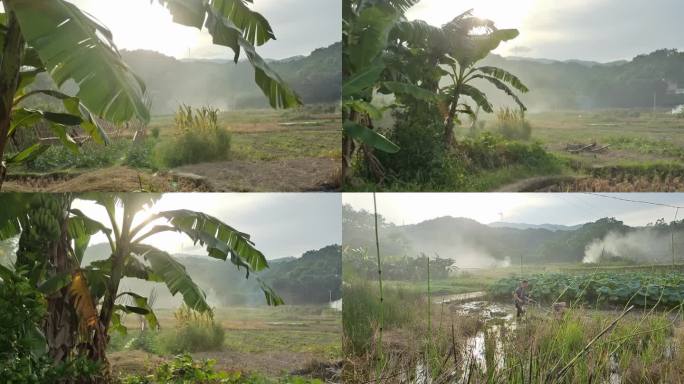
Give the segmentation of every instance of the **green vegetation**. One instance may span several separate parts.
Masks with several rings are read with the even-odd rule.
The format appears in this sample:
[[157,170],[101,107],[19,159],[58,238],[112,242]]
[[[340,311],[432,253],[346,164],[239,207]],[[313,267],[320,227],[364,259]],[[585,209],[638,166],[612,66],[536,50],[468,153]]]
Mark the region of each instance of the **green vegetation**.
[[175,383],[179,384],[192,383],[221,384],[322,384],[322,381],[315,379],[306,379],[298,377],[290,377],[274,380],[258,375],[245,375],[238,371],[235,372],[215,371],[214,367],[215,361],[211,360],[207,360],[199,362],[193,360],[191,356],[187,354],[176,356],[173,361],[162,363],[152,374],[143,376],[130,376],[123,379],[121,384],[168,384]]
[[[123,61],[114,43],[114,38],[107,28],[69,2],[59,0],[37,7],[32,3],[3,0],[2,4],[6,14],[2,21],[3,63],[0,75],[0,188],[5,179],[8,164],[20,164],[37,156],[47,149],[47,144],[40,142],[31,143],[23,148],[15,148],[16,154],[6,158],[5,152],[15,133],[40,123],[46,124],[62,143],[77,153],[78,145],[73,136],[80,128],[84,135],[101,144],[108,143],[108,137],[99,118],[116,124],[137,119],[144,124],[150,120],[149,106],[145,101],[146,88],[140,77],[136,76]],[[244,51],[254,74],[254,80],[273,108],[288,108],[301,105],[300,97],[266,64],[254,48],[276,38],[268,21],[260,14],[241,2],[238,8],[226,7],[221,3],[196,2],[180,8],[171,1],[159,1],[172,15],[175,22],[201,30],[206,27],[215,44],[230,48],[235,54],[235,62]],[[24,102],[28,97],[37,95],[61,104],[60,110],[52,111],[27,107]],[[29,89],[39,74],[48,75],[53,83],[47,87]],[[60,88],[69,80],[74,80],[79,86],[76,95],[62,92]]]
[[[631,305],[647,308],[672,308],[684,305],[684,277],[680,272],[660,273],[639,272],[621,273],[617,271],[606,272],[598,270],[594,273],[577,274],[557,273],[550,273],[525,277],[531,282],[530,294],[537,300],[547,304],[562,301],[576,305],[585,304],[598,307],[616,307],[625,308]],[[495,298],[501,300],[510,300],[512,293],[519,284],[520,277],[510,277],[496,282],[489,287],[490,294]]]
[[[141,225],[133,225],[136,217],[142,213],[143,207],[154,205],[160,196],[137,194],[100,194],[85,196],[106,211],[110,221],[105,224],[94,220],[79,210],[70,208],[75,195],[37,195],[7,194],[2,197],[3,210],[0,219],[0,241],[19,236],[14,269],[27,272],[30,287],[39,291],[42,298],[48,302],[48,314],[40,326],[45,339],[37,346],[32,343],[33,348],[44,348],[55,365],[67,364],[73,358],[86,359],[90,362],[107,366],[106,352],[110,331],[127,332],[121,321],[123,315],[133,313],[142,316],[152,330],[159,324],[148,298],[132,291],[119,292],[121,280],[126,277],[164,283],[172,294],[180,293],[190,309],[201,313],[211,313],[204,293],[195,283],[182,265],[171,255],[140,241],[161,232],[180,232],[205,246],[209,257],[229,262],[236,268],[256,272],[269,267],[263,254],[255,248],[247,235],[206,214],[187,210],[165,211],[154,214]],[[109,252],[106,258],[82,266],[83,258],[92,236],[100,233],[108,239]],[[284,303],[269,286],[260,281],[259,286],[268,305],[279,305]],[[182,334],[188,343],[193,342],[193,323]],[[158,219],[166,221],[166,225],[147,229],[146,225]],[[106,368],[100,374],[106,379],[112,376]],[[222,334],[212,336],[211,343],[218,339],[222,344]]]
[[[219,350],[223,347],[225,332],[223,328],[215,322],[213,313],[197,313],[184,305],[177,309],[174,315],[176,322],[174,332],[172,336],[162,339],[162,343],[161,348],[168,353],[175,354],[186,352],[209,351]],[[146,336],[142,334],[138,338]]]
[[169,140],[161,143],[155,150],[155,156],[160,164],[166,167],[175,167],[187,164],[225,160],[230,157],[231,138],[230,134],[226,129],[219,126],[219,110],[207,107],[194,109],[184,104],[177,111],[175,117],[176,134]]

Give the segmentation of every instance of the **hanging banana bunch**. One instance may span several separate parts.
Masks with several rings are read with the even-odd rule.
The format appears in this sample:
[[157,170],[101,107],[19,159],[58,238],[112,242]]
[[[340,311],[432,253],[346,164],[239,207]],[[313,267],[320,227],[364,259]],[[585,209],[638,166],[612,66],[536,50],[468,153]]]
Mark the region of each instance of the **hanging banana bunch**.
[[20,218],[20,223],[23,229],[19,240],[16,267],[28,270],[31,281],[36,284],[45,278],[44,274],[49,262],[49,256],[55,244],[59,242],[62,234],[62,225],[65,212],[63,205],[64,196],[47,194],[35,194],[32,198],[26,215]]

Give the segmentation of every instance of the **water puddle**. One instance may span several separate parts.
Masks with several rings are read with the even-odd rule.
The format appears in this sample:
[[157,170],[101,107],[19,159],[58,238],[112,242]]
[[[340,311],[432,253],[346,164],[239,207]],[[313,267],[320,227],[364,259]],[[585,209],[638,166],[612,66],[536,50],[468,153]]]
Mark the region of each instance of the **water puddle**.
[[338,300],[330,302],[329,304],[329,308],[339,311],[342,311],[343,300],[342,299],[338,299]]
[[434,299],[435,304],[448,304],[464,302],[485,298],[487,294],[486,292],[467,292],[469,293],[455,294],[453,295],[439,296]]

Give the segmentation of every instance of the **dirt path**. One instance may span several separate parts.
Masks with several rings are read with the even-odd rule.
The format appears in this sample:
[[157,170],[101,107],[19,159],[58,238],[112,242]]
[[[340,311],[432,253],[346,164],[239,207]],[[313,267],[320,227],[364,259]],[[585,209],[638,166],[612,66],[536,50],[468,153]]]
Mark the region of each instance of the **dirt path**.
[[538,177],[534,177],[521,180],[502,186],[493,192],[535,192],[553,185],[575,181],[575,178],[571,176],[540,176]]
[[328,158],[298,158],[292,159],[271,161],[237,160],[223,162],[189,165],[174,169],[172,172],[179,175],[197,175],[205,179],[213,191],[220,192],[238,191],[242,192],[263,191],[291,192],[298,191],[321,191],[337,189],[335,175],[341,163],[337,160]]
[[166,174],[151,174],[144,171],[140,171],[126,167],[117,166],[103,169],[77,172],[59,172],[49,175],[10,176],[9,180],[3,184],[2,192],[49,192],[53,193],[66,192],[130,192],[134,191],[171,192],[210,191],[207,185],[203,185],[202,180],[198,180]]

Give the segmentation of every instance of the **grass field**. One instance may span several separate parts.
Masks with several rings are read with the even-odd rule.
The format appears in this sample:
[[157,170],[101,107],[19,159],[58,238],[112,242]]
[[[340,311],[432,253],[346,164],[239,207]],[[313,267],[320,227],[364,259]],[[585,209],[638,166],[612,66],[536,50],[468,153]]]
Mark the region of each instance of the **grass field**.
[[[322,306],[285,306],[281,307],[236,307],[215,309],[214,320],[225,332],[223,342],[219,348],[209,351],[195,351],[191,353],[195,360],[211,359],[216,361],[215,369],[221,371],[240,372],[274,378],[292,375],[321,379],[323,373],[317,367],[334,367],[342,357],[341,346],[341,312]],[[155,311],[161,327],[159,331],[152,333],[145,342],[136,343],[136,338],[140,337],[139,318],[133,315],[126,316],[123,322],[129,329],[127,335],[114,334],[111,345],[110,357],[114,371],[121,375],[145,373],[162,361],[170,360],[174,354],[164,350],[164,341],[173,337],[178,325],[173,309],[160,309]]]
[[[253,110],[222,112],[219,116],[219,126],[230,132],[230,150],[225,160],[193,164],[170,168],[160,165],[154,150],[177,134],[173,116],[158,116],[153,118],[147,129],[147,138],[143,144],[132,143],[133,132],[124,129],[111,136],[112,144],[106,147],[86,142],[77,155],[58,145],[51,148],[36,161],[32,168],[23,166],[10,168],[8,181],[2,188],[8,191],[39,191],[82,190],[131,191],[142,190],[159,192],[170,191],[294,191],[329,190],[338,188],[341,151],[340,117],[335,106],[308,106],[295,110]],[[115,171],[124,182],[112,184],[110,175]]]
[[[532,125],[532,141],[539,141],[545,149],[557,157],[564,165],[551,174],[547,172],[519,172],[515,168],[492,171],[478,176],[480,190],[571,192],[585,191],[626,192],[638,191],[667,192],[684,190],[684,134],[684,118],[671,114],[669,110],[659,110],[654,113],[648,110],[605,110],[601,111],[563,111],[526,114],[526,118]],[[603,150],[595,152],[588,151],[570,152],[568,146],[586,146],[594,143]],[[487,115],[482,117],[486,130],[494,125],[494,116]]]
[[[344,301],[344,348],[348,361],[343,373],[345,379],[351,382],[377,381],[388,382],[530,383],[641,382],[645,383],[680,382],[684,377],[682,366],[684,356],[679,352],[684,345],[684,329],[681,306],[671,309],[656,309],[657,304],[630,310],[626,307],[594,307],[594,303],[569,303],[558,313],[546,302],[529,306],[524,317],[516,320],[509,293],[496,300],[490,295],[444,302],[441,298],[460,293],[487,290],[501,279],[520,275],[520,266],[507,268],[476,270],[450,278],[430,281],[431,298],[427,297],[427,281],[383,281],[383,299],[381,305],[377,281],[359,279],[345,280]],[[523,266],[524,276],[560,272],[586,275],[598,271],[630,277],[632,272],[666,273],[673,268],[661,265],[604,266],[568,264],[537,265]]]

